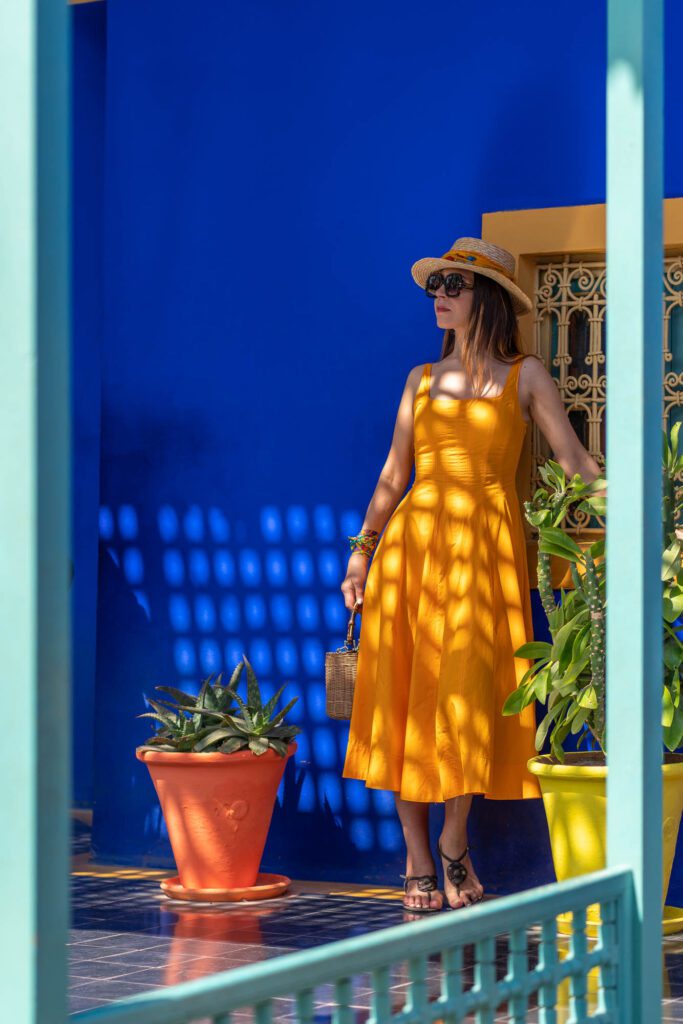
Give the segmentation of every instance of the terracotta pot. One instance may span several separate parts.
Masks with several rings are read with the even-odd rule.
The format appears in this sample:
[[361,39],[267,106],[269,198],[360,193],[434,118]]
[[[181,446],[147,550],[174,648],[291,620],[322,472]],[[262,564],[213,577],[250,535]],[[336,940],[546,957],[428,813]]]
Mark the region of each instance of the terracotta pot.
[[160,802],[181,884],[186,888],[201,889],[252,886],[256,881],[279,786],[288,759],[298,748],[292,741],[284,758],[271,748],[259,757],[248,750],[231,753],[178,753],[138,749],[135,756],[147,765]]

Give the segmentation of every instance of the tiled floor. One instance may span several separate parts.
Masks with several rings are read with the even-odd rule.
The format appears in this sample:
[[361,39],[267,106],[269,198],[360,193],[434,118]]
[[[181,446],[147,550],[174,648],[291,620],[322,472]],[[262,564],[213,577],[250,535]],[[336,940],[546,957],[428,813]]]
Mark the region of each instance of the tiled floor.
[[[99,868],[88,861],[86,828],[77,826],[73,881],[73,928],[70,939],[70,1011],[74,1013],[154,988],[202,977],[280,955],[399,924],[405,920],[398,889],[367,889],[357,886],[294,882],[288,895],[254,904],[206,905],[167,900],[158,885],[165,872]],[[664,984],[663,1021],[683,1021],[683,934],[664,939]],[[354,1000],[357,1024],[368,1020],[371,992],[369,976],[354,978]],[[392,975],[391,998],[395,1010],[402,1008],[408,986],[406,964],[398,964]],[[332,1021],[332,989],[327,985],[316,989],[316,1023]],[[275,1020],[297,1020],[291,999],[277,1000]],[[439,995],[440,968],[436,957],[429,970],[429,996]],[[499,978],[505,974],[507,949],[502,939],[496,948]],[[529,967],[536,963],[534,930],[529,931]],[[467,988],[473,981],[472,961],[466,959],[464,984]],[[252,1021],[250,1012],[235,1014],[235,1021]],[[558,1024],[568,1019],[568,1011],[559,1010]],[[527,1017],[531,1023],[537,1019],[533,1008]],[[502,1011],[497,1021],[510,1019]],[[419,928],[422,918],[410,922]]]

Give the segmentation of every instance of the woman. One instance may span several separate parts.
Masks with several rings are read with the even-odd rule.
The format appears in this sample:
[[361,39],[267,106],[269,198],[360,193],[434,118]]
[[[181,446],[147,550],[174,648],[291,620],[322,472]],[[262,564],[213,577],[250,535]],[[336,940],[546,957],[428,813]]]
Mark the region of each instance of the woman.
[[[413,912],[440,911],[444,905],[428,837],[429,802],[444,803],[445,815],[438,846],[444,873],[445,900],[451,908],[468,906],[482,899],[483,890],[468,852],[467,819],[474,792],[492,800],[540,797],[537,781],[525,764],[534,753],[535,719],[533,704],[516,716],[503,716],[500,708],[531,662],[513,656],[514,649],[533,638],[524,526],[514,477],[528,424],[535,420],[568,477],[577,472],[588,482],[600,475],[600,467],[581,444],[570,423],[554,381],[538,357],[523,355],[516,317],[530,311],[533,303],[515,282],[515,259],[507,250],[477,238],[463,237],[441,259],[425,258],[412,265],[413,278],[433,301],[437,325],[445,331],[440,360],[411,369],[400,401],[391,447],[358,536],[350,538],[352,551],[342,589],[347,609],[364,602],[354,699],[343,777],[365,779],[366,787],[393,790],[407,849],[404,907]],[[415,483],[404,494],[415,459]]]

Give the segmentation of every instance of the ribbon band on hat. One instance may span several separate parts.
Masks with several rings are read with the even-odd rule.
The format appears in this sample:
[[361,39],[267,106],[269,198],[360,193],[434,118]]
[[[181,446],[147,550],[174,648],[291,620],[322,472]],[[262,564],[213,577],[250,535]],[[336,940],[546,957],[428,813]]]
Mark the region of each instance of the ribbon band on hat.
[[463,250],[454,249],[449,251],[441,257],[452,262],[457,260],[470,262],[483,267],[494,270],[502,274],[510,280],[514,280],[514,276],[512,272],[498,262],[487,257],[480,253]]
[[426,257],[418,260],[411,266],[411,273],[416,284],[425,289],[429,274],[435,271],[446,271],[449,266],[458,265],[464,268],[469,266],[475,277],[488,277],[509,293],[515,315],[520,316],[531,311],[533,307],[532,299],[521,289],[515,277],[515,255],[508,250],[482,238],[463,236],[455,239],[448,251],[442,257]]

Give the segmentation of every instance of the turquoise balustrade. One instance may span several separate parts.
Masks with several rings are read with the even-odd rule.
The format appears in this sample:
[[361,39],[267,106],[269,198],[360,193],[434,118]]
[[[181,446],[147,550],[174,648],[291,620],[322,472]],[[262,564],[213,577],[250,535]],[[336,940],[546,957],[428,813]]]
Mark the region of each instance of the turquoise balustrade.
[[[251,1009],[256,1024],[271,1024],[277,1017],[273,999],[294,998],[300,1024],[314,1024],[316,988],[324,986],[319,1014],[328,1013],[332,1024],[352,1024],[360,1010],[353,1008],[354,980],[367,975],[372,992],[369,1024],[424,1024],[428,1022],[493,1024],[494,1019],[507,1010],[512,1024],[524,1023],[532,995],[539,1008],[539,1024],[557,1024],[566,1020],[621,1023],[619,993],[631,991],[632,874],[628,868],[608,869],[581,878],[543,886],[478,906],[474,911],[453,911],[420,921],[418,926],[408,923],[239,968],[206,978],[152,991],[120,1002],[72,1016],[73,1024],[184,1024],[207,1019],[218,1024],[231,1024],[232,1011]],[[600,926],[592,944],[586,933],[586,909],[592,903],[600,903]],[[565,937],[557,934],[556,915],[572,911],[572,934]],[[392,972],[406,963],[405,990],[391,993]],[[538,925],[537,963],[530,968],[529,928]],[[439,996],[428,997],[429,966],[436,968]],[[465,952],[473,943],[475,967],[471,978],[467,976]],[[507,972],[497,978],[500,947],[507,947]],[[589,972],[594,972],[594,993],[589,1001]],[[565,1004],[567,1016],[559,1017],[555,1004]]]

